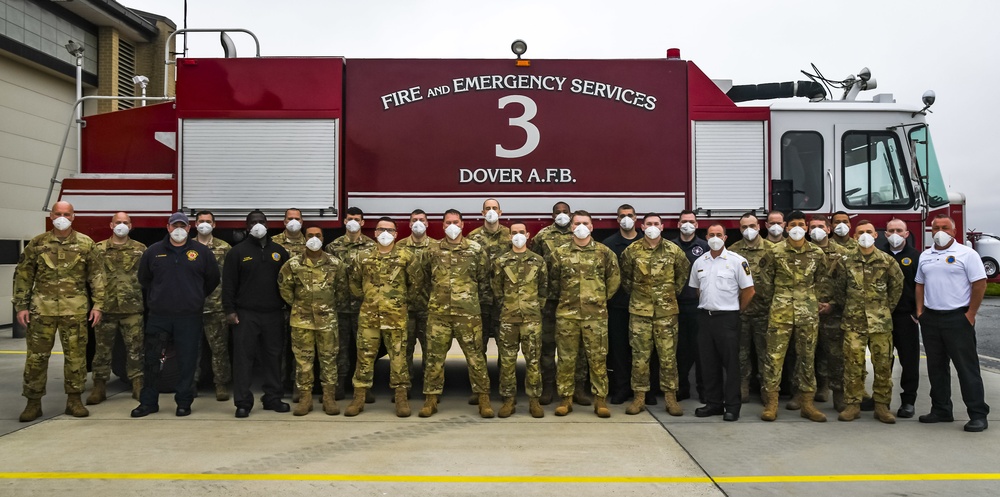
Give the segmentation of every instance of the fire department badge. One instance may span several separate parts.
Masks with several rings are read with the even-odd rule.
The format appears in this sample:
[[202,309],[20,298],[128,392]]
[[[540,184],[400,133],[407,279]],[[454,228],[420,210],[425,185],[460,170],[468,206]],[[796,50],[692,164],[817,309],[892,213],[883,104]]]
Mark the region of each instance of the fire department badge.
[[751,273],[751,271],[748,262],[744,261],[741,265],[745,273],[748,277]]
[[189,261],[194,261],[197,259],[198,255],[197,251],[193,250],[186,251],[186,255]]
[[903,266],[908,266],[912,264],[912,259],[908,257],[905,257],[900,261]]
[[693,247],[692,247],[691,251],[694,256],[699,257],[704,254],[704,251],[702,247],[697,245]]
[[946,262],[949,264],[953,264],[957,261],[956,260],[955,256],[949,256],[946,258]]
[[273,252],[271,256],[274,261],[280,261],[281,259],[281,255],[278,253],[277,252]]

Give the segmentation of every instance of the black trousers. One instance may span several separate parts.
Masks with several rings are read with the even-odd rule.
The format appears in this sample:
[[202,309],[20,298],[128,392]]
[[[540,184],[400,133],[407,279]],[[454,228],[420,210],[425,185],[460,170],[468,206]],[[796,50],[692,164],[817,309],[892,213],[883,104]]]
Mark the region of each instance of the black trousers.
[[630,314],[627,308],[608,307],[608,349],[607,362],[609,373],[609,390],[611,394],[630,391],[632,367],[632,352],[629,340],[629,320]]
[[910,313],[892,313],[893,322],[892,337],[894,346],[898,355],[901,368],[900,383],[901,391],[900,395],[901,403],[915,405],[919,383],[920,338],[918,325],[913,321]]
[[149,314],[146,320],[144,335],[144,348],[143,387],[140,393],[140,404],[148,406],[158,406],[159,392],[157,388],[160,375],[163,350],[166,343],[173,342],[179,371],[179,376],[175,394],[175,401],[178,407],[190,408],[194,398],[194,387],[193,382],[198,359],[199,348],[202,340],[202,313],[189,315],[163,315]]
[[698,350],[699,341],[698,336],[699,323],[698,318],[700,312],[697,308],[691,309],[681,308],[678,319],[678,336],[676,350],[676,354],[678,374],[678,397],[690,391],[689,376],[692,365],[695,369],[696,387],[699,395],[703,393],[703,373]]
[[250,389],[253,373],[254,360],[257,360],[261,372],[263,395],[261,401],[264,406],[271,406],[280,402],[282,397],[281,360],[286,338],[284,318],[281,310],[270,312],[257,312],[245,309],[237,309],[239,323],[233,327],[233,379],[234,403],[237,408],[252,409],[254,402],[253,395]]
[[927,357],[927,369],[931,387],[930,394],[932,405],[932,412],[946,416],[953,415],[953,405],[951,399],[951,378],[949,360],[954,364],[959,381],[963,400],[966,405],[970,419],[985,419],[989,413],[989,407],[984,400],[984,387],[981,374],[974,326],[968,322],[964,314],[967,309],[959,309],[951,311],[934,311],[926,309],[920,320],[924,346]]
[[739,361],[739,348],[740,316],[738,311],[722,312],[711,312],[702,310],[698,316],[699,327],[698,338],[698,347],[704,384],[704,396],[708,407],[716,407],[723,406],[727,412],[739,414],[741,406],[741,373]]

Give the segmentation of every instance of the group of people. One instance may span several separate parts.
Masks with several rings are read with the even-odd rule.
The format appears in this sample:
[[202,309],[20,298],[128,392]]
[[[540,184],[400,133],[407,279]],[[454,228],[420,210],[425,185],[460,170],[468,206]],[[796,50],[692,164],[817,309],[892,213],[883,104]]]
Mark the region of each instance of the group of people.
[[[921,332],[931,387],[931,410],[920,422],[953,421],[949,361],[955,364],[970,419],[965,431],[982,431],[989,425],[975,341],[975,316],[985,291],[985,271],[976,253],[954,240],[954,221],[944,216],[933,220],[934,245],[922,254],[913,249],[905,222],[893,219],[884,228],[888,243],[877,249],[878,229],[869,221],[851,223],[849,215],[768,214],[763,235],[754,212],[738,220],[742,239],[728,246],[725,226],[713,221],[700,239],[696,213],[684,210],[677,221],[678,239],[664,240],[665,219],[653,212],[639,218],[630,204],[617,208],[620,229],[601,243],[594,239],[592,215],[562,202],[553,205],[552,224],[532,235],[524,222],[502,225],[499,201],[487,198],[481,211],[485,222],[466,236],[462,212],[452,209],[443,213],[443,240],[427,237],[428,215],[418,208],[409,215],[410,236],[397,240],[397,223],[387,216],[376,220],[373,239],[363,234],[364,212],[352,207],[345,212],[346,234],[326,244],[320,227],[304,225],[301,210],[287,209],[282,233],[268,238],[264,212],[252,211],[246,218],[246,238],[234,247],[213,236],[214,214],[199,211],[193,221],[179,211],[168,218],[166,238],[147,247],[129,237],[131,222],[127,213],[117,213],[111,221],[112,237],[99,243],[72,229],[73,206],[59,201],[50,213],[54,229],[33,239],[25,248],[16,270],[13,301],[19,322],[28,327],[22,422],[40,417],[49,355],[58,329],[65,355],[66,414],[88,416],[81,397],[86,381],[87,323],[95,326],[96,348],[89,405],[105,401],[112,340],[120,331],[128,353],[127,374],[139,404],[130,414],[139,418],[159,411],[157,386],[164,346],[172,342],[180,372],[175,395],[177,417],[191,414],[203,334],[211,352],[217,401],[233,398],[238,419],[248,417],[255,402],[250,388],[255,361],[261,371],[264,409],[304,416],[314,409],[313,386],[318,377],[325,414],[338,415],[349,376],[354,394],[343,414],[356,417],[371,401],[375,360],[382,345],[388,355],[396,415],[406,418],[416,342],[421,344],[424,400],[418,416],[434,416],[444,385],[444,363],[454,338],[465,354],[473,394],[469,400],[483,417],[508,417],[516,412],[516,366],[519,351],[527,364],[524,385],[530,416],[544,417],[543,406],[557,401],[556,416],[566,416],[578,405],[591,406],[598,417],[611,417],[609,405],[631,401],[624,412],[637,415],[662,396],[669,415],[684,415],[678,401],[691,397],[690,372],[694,368],[696,393],[703,404],[694,415],[737,421],[752,388],[759,384],[765,422],[777,418],[779,391],[794,394],[786,406],[813,421],[827,420],[814,404],[831,398],[841,421],[851,421],[869,407],[882,423],[915,415]],[[497,341],[502,407],[493,412],[485,352],[490,337]],[[901,362],[901,405],[894,416],[891,411],[893,348]],[[283,401],[283,368],[293,379],[293,408]],[[874,374],[872,395],[865,392],[866,350],[870,351]]]

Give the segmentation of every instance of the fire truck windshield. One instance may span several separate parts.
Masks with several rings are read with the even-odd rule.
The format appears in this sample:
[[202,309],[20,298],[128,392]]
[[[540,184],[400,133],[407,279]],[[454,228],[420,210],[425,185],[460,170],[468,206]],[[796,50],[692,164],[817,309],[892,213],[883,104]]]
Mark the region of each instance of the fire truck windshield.
[[912,129],[909,133],[910,147],[921,175],[921,181],[927,194],[930,208],[938,207],[948,203],[948,194],[942,178],[934,147],[926,125],[922,125]]

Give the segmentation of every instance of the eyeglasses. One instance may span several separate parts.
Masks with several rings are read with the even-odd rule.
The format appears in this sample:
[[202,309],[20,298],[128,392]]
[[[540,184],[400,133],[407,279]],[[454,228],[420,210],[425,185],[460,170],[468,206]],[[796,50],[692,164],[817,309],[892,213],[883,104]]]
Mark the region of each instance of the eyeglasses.
[[373,231],[378,232],[382,232],[395,233],[398,231],[394,228],[377,228]]

